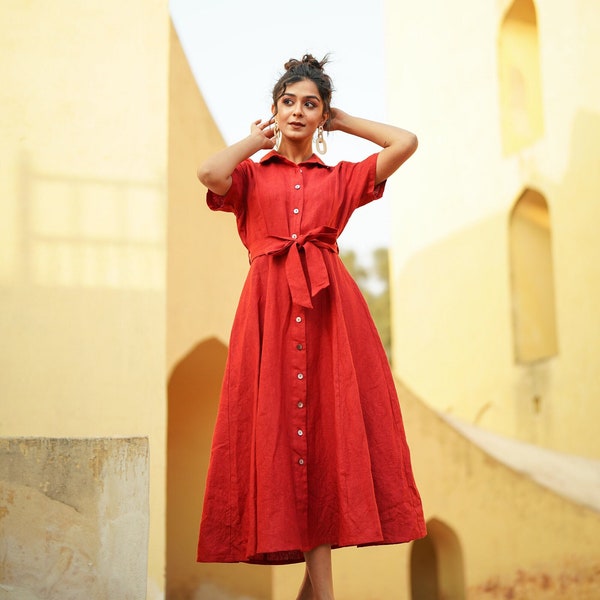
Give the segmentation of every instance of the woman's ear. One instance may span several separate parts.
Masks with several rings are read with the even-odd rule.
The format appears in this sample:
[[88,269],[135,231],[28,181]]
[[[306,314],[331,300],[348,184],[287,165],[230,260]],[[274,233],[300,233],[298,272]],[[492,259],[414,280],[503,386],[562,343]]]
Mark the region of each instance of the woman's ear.
[[276,107],[273,103],[271,107],[271,112],[274,117],[277,114]]

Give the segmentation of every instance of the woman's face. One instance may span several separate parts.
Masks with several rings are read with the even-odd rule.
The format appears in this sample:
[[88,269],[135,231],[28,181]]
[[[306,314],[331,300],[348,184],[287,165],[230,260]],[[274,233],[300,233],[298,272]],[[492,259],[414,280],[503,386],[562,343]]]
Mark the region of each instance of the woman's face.
[[323,102],[319,94],[317,86],[313,81],[305,79],[287,86],[285,93],[277,101],[276,119],[282,135],[296,141],[312,137],[317,127],[325,123],[327,116],[323,112]]

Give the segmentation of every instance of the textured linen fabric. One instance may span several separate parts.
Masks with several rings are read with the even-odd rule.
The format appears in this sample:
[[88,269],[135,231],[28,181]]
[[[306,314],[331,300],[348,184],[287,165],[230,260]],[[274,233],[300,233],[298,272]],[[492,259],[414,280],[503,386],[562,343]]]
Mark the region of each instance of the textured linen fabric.
[[426,535],[421,503],[414,481],[397,396],[386,356],[362,294],[340,260],[336,240],[356,208],[382,196],[386,182],[375,186],[377,153],[358,163],[342,162],[333,168],[325,165],[316,155],[298,165],[271,151],[258,163],[248,159],[236,166],[231,187],[225,197],[207,192],[209,208],[235,213],[240,238],[249,251],[250,267],[234,321],[211,453],[198,546],[199,562],[295,563],[304,560],[303,552],[324,543],[335,547],[406,542]]

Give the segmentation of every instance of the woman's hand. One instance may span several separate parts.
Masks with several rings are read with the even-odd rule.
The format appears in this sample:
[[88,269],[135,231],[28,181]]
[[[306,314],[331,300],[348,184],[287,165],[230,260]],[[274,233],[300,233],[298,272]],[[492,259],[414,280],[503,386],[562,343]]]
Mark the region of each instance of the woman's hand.
[[332,131],[341,130],[343,126],[343,122],[350,116],[340,109],[331,107],[328,121],[324,124],[324,129],[328,131]]
[[276,141],[274,135],[274,129],[272,126],[274,122],[274,117],[272,117],[264,122],[260,119],[252,123],[250,136],[256,139],[258,144],[260,143],[259,149],[265,149],[269,150],[274,148]]
[[242,140],[212,155],[202,162],[198,168],[197,173],[198,178],[205,186],[218,195],[225,195],[232,185],[232,174],[238,164],[260,150],[264,149],[271,150],[275,144],[273,124],[275,118],[271,117],[265,121],[258,120],[251,124],[250,134]]

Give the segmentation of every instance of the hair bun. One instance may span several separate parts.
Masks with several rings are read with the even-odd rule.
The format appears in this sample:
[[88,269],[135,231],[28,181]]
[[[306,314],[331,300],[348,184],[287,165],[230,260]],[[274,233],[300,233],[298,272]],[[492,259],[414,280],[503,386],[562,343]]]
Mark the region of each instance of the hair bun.
[[298,67],[302,65],[308,65],[308,66],[322,71],[324,70],[324,66],[328,61],[328,54],[320,61],[311,54],[304,54],[301,60],[299,60],[292,58],[287,61],[284,65],[285,70],[288,71],[293,70]]

